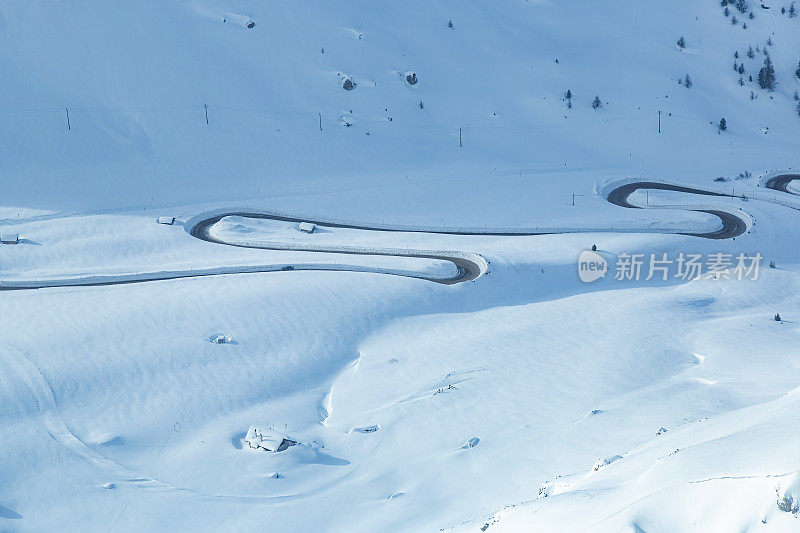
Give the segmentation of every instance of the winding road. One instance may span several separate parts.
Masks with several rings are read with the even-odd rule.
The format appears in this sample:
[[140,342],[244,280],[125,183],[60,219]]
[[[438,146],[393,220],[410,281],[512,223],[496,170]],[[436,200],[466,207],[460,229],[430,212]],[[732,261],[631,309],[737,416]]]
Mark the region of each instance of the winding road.
[[[451,262],[457,270],[454,275],[446,277],[423,273],[357,265],[304,263],[252,265],[177,271],[166,271],[120,275],[109,275],[30,281],[0,280],[0,290],[22,290],[55,287],[118,285],[162,280],[231,274],[304,270],[349,271],[378,273],[416,278],[447,285],[452,285],[475,280],[488,271],[488,264],[479,254],[471,252],[329,246],[259,242],[231,242],[214,237],[209,230],[224,217],[233,216],[289,222],[310,222],[322,227],[388,232],[412,232],[437,234],[499,236],[524,236],[576,232],[608,232],[608,230],[577,229],[573,231],[533,230],[507,231],[465,231],[456,229],[406,228],[339,223],[274,214],[245,211],[232,211],[195,216],[185,224],[186,231],[194,237],[207,242],[230,246],[276,250],[314,252],[333,254],[402,257],[410,257]],[[631,203],[630,196],[639,190],[661,190],[713,197],[741,197],[733,194],[653,181],[637,181],[616,186],[604,195],[609,202],[620,207],[638,209],[645,208]],[[734,212],[721,209],[680,207],[687,210],[709,214],[721,219],[721,228],[703,233],[641,230],[641,232],[675,233],[709,239],[725,239],[734,238],[747,232],[748,222]],[[797,194],[787,188],[791,181],[800,179],[800,174],[783,174],[772,177],[765,182],[765,187],[790,194]]]
[[[383,249],[359,247],[325,247],[297,244],[289,246],[270,243],[253,243],[245,244],[230,242],[215,238],[210,233],[211,227],[225,217],[234,216],[275,220],[289,222],[310,222],[320,226],[374,231],[378,228],[368,226],[339,224],[283,216],[244,212],[229,212],[202,219],[186,228],[192,236],[205,241],[220,244],[241,247],[266,249],[332,253],[336,254],[405,257],[411,257],[449,261],[456,266],[457,272],[455,276],[443,278],[419,274],[412,277],[448,285],[475,280],[487,270],[487,263],[477,254],[466,252],[459,252],[394,249]],[[291,266],[291,270],[304,270],[312,269],[314,265],[296,264]],[[387,273],[410,276],[410,273],[384,272]],[[353,270],[343,264],[341,270]],[[380,229],[380,231],[401,231],[390,229]]]
[[[641,208],[628,202],[630,195],[639,190],[663,190],[709,196],[720,197],[736,197],[732,194],[709,191],[700,189],[656,182],[638,182],[617,187],[606,196],[608,201],[619,206],[629,208]],[[687,235],[712,239],[725,239],[737,237],[747,231],[747,223],[741,218],[726,211],[706,209],[694,209],[694,211],[706,213],[718,217],[722,223],[721,229],[707,233],[682,233]]]
[[799,193],[788,189],[789,183],[795,180],[800,180],[800,174],[787,174],[770,177],[765,183],[766,188],[797,195]]

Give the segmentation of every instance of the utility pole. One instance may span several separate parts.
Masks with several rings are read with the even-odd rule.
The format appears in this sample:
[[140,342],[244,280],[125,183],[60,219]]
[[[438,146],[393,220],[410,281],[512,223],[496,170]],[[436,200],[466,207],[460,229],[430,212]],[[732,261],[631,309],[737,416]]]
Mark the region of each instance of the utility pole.
[[661,134],[661,110],[659,110],[658,113],[658,133]]
[[206,104],[204,104],[205,116],[206,124],[208,124],[209,123],[208,118],[208,105]]
[[65,108],[66,112],[66,116],[68,128],[69,131],[71,128],[70,121],[68,108]]
[[319,119],[319,128],[321,132],[323,131],[322,122],[321,113],[318,113]]
[[460,125],[459,130],[459,146],[462,147],[463,147],[462,140],[462,128]]

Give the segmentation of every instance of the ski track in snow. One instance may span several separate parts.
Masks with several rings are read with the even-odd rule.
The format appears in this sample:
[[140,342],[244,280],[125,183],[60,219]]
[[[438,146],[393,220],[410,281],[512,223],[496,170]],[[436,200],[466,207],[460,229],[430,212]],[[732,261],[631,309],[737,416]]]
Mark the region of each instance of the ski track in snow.
[[49,434],[54,440],[89,463],[109,473],[117,481],[141,484],[150,488],[172,490],[184,490],[167,483],[156,479],[139,476],[128,468],[96,452],[90,448],[71,431],[62,418],[58,410],[52,390],[37,367],[19,350],[15,348],[0,348],[0,355],[8,368],[15,372],[21,379],[34,397]]
[[286,501],[312,496],[340,482],[352,472],[346,474],[310,491],[284,495],[242,495],[208,494],[191,489],[180,487],[156,478],[139,475],[127,467],[93,450],[88,446],[70,430],[59,413],[52,390],[38,369],[19,349],[13,348],[0,348],[0,360],[21,379],[34,397],[48,433],[54,440],[87,462],[110,475],[115,483],[125,483],[152,490],[177,491],[196,496],[202,499],[218,501],[222,500],[241,503],[256,503]]

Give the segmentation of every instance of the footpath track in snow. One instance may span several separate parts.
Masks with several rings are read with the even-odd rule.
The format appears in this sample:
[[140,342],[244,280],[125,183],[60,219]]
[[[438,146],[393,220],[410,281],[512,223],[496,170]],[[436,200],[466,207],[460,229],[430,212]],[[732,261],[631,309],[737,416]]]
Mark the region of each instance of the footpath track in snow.
[[[306,263],[250,265],[175,271],[166,270],[146,273],[90,276],[42,280],[0,280],[0,290],[19,290],[60,287],[120,285],[153,281],[247,273],[308,270],[368,272],[415,278],[442,284],[453,285],[477,279],[488,271],[488,264],[479,254],[470,252],[357,247],[268,242],[231,241],[212,236],[209,230],[224,217],[233,216],[289,222],[309,222],[321,227],[354,229],[368,231],[425,233],[473,236],[524,236],[588,232],[666,233],[686,235],[710,239],[723,239],[734,238],[746,232],[749,226],[745,213],[740,210],[728,210],[706,206],[662,206],[657,208],[682,209],[710,214],[720,219],[721,226],[707,232],[697,232],[667,229],[553,228],[529,228],[497,230],[484,230],[464,228],[441,228],[409,227],[347,223],[267,212],[228,210],[202,214],[192,217],[184,226],[189,235],[207,242],[230,246],[287,251],[313,252],[348,255],[409,257],[451,262],[456,268],[455,275],[441,276],[419,272],[359,265]],[[603,194],[608,202],[621,207],[638,209],[649,208],[630,203],[629,197],[637,191],[650,189],[678,192],[704,196],[738,198],[744,195],[708,190],[657,181],[633,181],[614,185]],[[798,174],[781,174],[770,178],[764,185],[768,188],[792,194],[798,194],[787,188],[789,183],[800,178]]]

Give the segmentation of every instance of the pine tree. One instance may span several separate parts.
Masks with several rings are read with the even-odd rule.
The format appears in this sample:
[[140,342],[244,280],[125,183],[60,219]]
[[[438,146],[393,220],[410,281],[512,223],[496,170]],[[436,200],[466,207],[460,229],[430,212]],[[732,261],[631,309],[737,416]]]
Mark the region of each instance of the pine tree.
[[692,87],[693,83],[691,78],[690,78],[689,74],[686,74],[684,80],[684,85],[687,89]]
[[734,25],[738,24],[738,20],[736,16],[735,15],[732,17],[731,24]]
[[682,50],[684,49],[686,45],[685,40],[683,36],[681,36],[677,42],[677,46]]
[[571,90],[568,89],[565,95],[567,102],[567,106],[570,110],[572,107],[572,102],[571,104],[572,96]]
[[750,9],[746,0],[737,0],[736,4],[736,8],[738,9],[740,13],[744,14],[745,13]]
[[797,71],[796,69],[795,73],[798,78],[800,78],[800,63],[799,61]]
[[739,67],[738,73],[741,75],[743,75],[745,71],[744,65],[742,63]]
[[738,59],[739,58],[739,54],[738,51],[739,50],[735,51],[734,55],[735,59]]
[[725,7],[724,12],[724,14],[727,18],[730,14],[730,11],[728,7]]
[[739,66],[737,61],[734,61],[733,66],[733,70],[736,72],[738,72]]
[[738,84],[741,86],[743,86],[745,82],[744,81],[743,77],[740,76],[738,79]]
[[800,101],[800,95],[797,90],[796,90],[793,97],[795,101]]
[[800,103],[798,103],[796,107],[796,110],[799,117],[800,115]]
[[725,117],[721,118],[719,123],[718,128],[720,132],[728,130],[727,129],[727,123]]
[[597,109],[603,106],[603,104],[599,97],[599,95],[596,95],[592,103],[592,108],[596,110]]
[[764,67],[761,68],[758,75],[758,83],[761,88],[770,91],[774,91],[776,83],[775,72],[772,62],[768,54],[764,61]]
[[773,42],[771,38],[772,37],[768,37],[767,45],[770,46],[774,45],[773,44]]
[[753,59],[755,56],[752,46],[750,46],[747,53],[748,58]]
[[789,9],[789,17],[791,18],[795,18],[797,15],[797,10],[795,6],[795,2],[792,2]]

